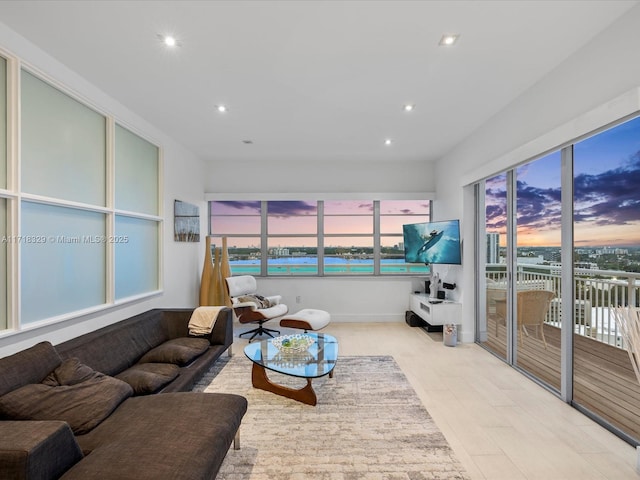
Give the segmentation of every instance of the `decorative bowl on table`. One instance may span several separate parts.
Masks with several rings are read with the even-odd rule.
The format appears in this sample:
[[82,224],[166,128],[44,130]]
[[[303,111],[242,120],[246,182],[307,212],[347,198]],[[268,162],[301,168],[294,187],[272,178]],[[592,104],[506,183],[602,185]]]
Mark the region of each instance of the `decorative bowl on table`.
[[305,352],[314,342],[313,338],[304,334],[293,334],[291,335],[286,335],[277,337],[272,340],[272,344],[281,352],[286,354],[289,353],[298,353]]

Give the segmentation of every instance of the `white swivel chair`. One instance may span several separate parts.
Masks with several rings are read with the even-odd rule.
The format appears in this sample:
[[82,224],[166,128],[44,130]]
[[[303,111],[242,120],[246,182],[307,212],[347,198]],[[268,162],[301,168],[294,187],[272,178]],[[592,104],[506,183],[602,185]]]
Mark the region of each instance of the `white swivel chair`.
[[262,325],[268,321],[276,319],[281,317],[288,313],[288,307],[284,304],[280,303],[281,299],[280,295],[265,297],[260,297],[257,293],[257,283],[254,277],[249,275],[230,277],[225,279],[228,291],[232,304],[231,306],[237,316],[240,323],[257,323],[258,327],[254,329],[244,332],[238,336],[252,334],[250,341],[256,336],[265,334],[273,338],[272,333],[280,334],[280,332],[276,330],[266,328]]

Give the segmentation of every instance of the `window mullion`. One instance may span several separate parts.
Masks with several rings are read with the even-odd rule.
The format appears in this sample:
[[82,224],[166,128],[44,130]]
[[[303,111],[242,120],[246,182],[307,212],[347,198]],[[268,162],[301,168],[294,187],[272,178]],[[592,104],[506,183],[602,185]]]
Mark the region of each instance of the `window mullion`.
[[317,231],[318,229],[317,238],[317,259],[318,267],[317,276],[324,276],[324,246],[325,242],[324,231],[324,201],[318,201],[317,206]]
[[374,264],[374,276],[377,276],[381,274],[381,253],[380,218],[380,201],[376,199],[373,203],[374,210],[373,215],[373,242]]
[[268,201],[263,200],[261,203],[261,239],[260,243],[261,249],[261,259],[260,263],[261,267],[260,271],[261,276],[268,276],[268,210],[267,212]]
[[[106,214],[106,224],[105,229],[107,238],[112,238],[115,234],[115,216],[114,212],[115,204],[115,124],[113,117],[107,117],[106,126],[106,204],[108,211]],[[105,246],[106,250],[106,266],[105,299],[107,304],[113,303],[115,299],[115,244],[112,242],[106,242]]]

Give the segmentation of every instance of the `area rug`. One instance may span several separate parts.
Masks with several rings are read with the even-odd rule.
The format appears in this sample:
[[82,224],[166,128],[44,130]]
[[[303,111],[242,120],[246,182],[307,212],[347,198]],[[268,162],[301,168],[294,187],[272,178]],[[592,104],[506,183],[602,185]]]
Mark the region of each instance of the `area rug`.
[[[311,406],[251,387],[251,362],[240,353],[229,359],[225,357],[219,359],[208,374],[196,386],[193,391],[236,393],[247,397],[249,406],[240,430],[241,450],[230,449],[217,476],[217,480],[303,480],[307,479],[336,480],[447,480],[470,479],[393,358],[388,356],[339,357],[333,378],[323,377],[312,381],[319,403]],[[304,386],[304,380],[269,372],[269,377],[275,382],[295,388]]]

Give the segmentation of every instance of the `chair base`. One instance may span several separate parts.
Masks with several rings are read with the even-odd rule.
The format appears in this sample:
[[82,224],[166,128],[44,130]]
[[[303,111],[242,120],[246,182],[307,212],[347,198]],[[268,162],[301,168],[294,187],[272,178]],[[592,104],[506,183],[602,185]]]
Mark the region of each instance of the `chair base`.
[[261,323],[257,328],[239,334],[239,337],[242,337],[243,335],[254,334],[250,337],[249,342],[251,342],[256,336],[265,334],[273,338],[275,336],[271,334],[273,333],[280,334],[280,331],[263,327]]

